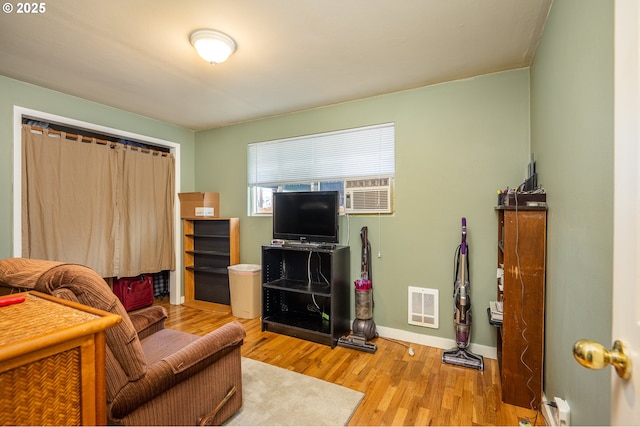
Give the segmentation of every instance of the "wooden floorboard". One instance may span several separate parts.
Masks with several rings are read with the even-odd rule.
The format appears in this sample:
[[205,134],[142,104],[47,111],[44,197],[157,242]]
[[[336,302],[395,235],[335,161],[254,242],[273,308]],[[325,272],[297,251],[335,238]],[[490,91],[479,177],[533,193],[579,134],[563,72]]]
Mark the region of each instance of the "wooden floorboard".
[[545,426],[544,417],[532,410],[502,403],[497,360],[485,358],[485,371],[448,365],[441,362],[442,350],[415,344],[410,344],[416,353],[411,357],[406,346],[379,337],[374,341],[378,348],[375,354],[339,347],[334,348],[270,332],[262,332],[259,318],[250,320],[237,318],[223,312],[168,304],[168,298],[157,302],[169,311],[166,327],[195,334],[202,335],[232,320],[237,320],[243,324],[248,334],[241,349],[243,356],[350,388],[365,393],[364,398],[348,424],[352,426],[361,425],[506,425],[517,426],[523,418],[532,424]]

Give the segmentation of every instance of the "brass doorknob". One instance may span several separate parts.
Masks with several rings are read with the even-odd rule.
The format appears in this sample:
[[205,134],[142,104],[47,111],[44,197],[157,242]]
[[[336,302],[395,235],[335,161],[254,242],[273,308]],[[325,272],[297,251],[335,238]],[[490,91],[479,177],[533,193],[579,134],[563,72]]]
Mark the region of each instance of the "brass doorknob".
[[617,340],[614,342],[612,350],[608,350],[602,345],[596,342],[589,340],[579,340],[574,344],[573,353],[575,359],[583,366],[592,369],[601,369],[610,364],[614,366],[618,375],[625,380],[631,377],[631,360],[624,352],[624,346],[622,342]]

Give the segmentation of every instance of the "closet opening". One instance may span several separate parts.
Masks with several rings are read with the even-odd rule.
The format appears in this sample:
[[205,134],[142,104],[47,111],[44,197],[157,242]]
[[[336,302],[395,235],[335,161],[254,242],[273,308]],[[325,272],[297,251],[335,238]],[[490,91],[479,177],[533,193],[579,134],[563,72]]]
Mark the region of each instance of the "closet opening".
[[23,214],[22,210],[23,184],[22,180],[23,158],[23,149],[22,124],[29,125],[35,131],[45,132],[49,135],[65,135],[67,139],[71,138],[85,141],[94,139],[95,143],[105,145],[110,143],[112,148],[126,146],[125,150],[138,151],[155,156],[173,156],[175,160],[174,189],[174,209],[171,227],[174,235],[173,252],[175,260],[175,269],[148,273],[154,273],[154,282],[158,283],[154,290],[156,297],[163,297],[169,294],[170,304],[179,304],[183,302],[181,273],[182,269],[181,232],[181,223],[177,195],[180,190],[180,144],[169,141],[94,124],[30,109],[14,106],[14,144],[13,215],[13,254],[17,257],[23,256]]

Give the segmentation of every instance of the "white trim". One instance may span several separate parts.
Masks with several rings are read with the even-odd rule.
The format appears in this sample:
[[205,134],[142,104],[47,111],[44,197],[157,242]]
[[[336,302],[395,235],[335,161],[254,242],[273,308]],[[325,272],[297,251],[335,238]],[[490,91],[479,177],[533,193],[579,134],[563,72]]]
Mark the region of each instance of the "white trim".
[[[456,347],[456,342],[452,339],[438,337],[411,332],[383,326],[375,326],[380,336],[413,343],[442,349],[450,349]],[[481,345],[472,343],[469,347],[469,350],[474,353],[492,359],[497,359],[497,351],[496,347]]]
[[126,139],[131,139],[141,141],[146,141],[155,145],[169,148],[175,159],[175,196],[176,204],[174,218],[175,252],[176,266],[175,271],[170,272],[170,303],[176,305],[185,301],[181,291],[182,287],[182,253],[181,249],[182,235],[180,211],[177,205],[178,195],[181,187],[180,152],[180,144],[173,142],[78,120],[14,105],[13,179],[13,256],[18,258],[22,256],[22,178],[22,117],[27,116],[53,122],[64,124],[106,134],[120,136]]

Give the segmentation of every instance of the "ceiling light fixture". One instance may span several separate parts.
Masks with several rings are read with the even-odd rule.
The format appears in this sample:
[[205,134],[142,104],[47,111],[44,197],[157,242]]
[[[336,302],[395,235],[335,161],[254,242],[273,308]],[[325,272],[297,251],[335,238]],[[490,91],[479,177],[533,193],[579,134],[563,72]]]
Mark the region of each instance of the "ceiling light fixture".
[[220,32],[208,29],[194,31],[190,36],[190,41],[200,56],[206,61],[213,65],[221,63],[227,60],[231,54],[235,52],[236,48],[236,44],[232,38]]

